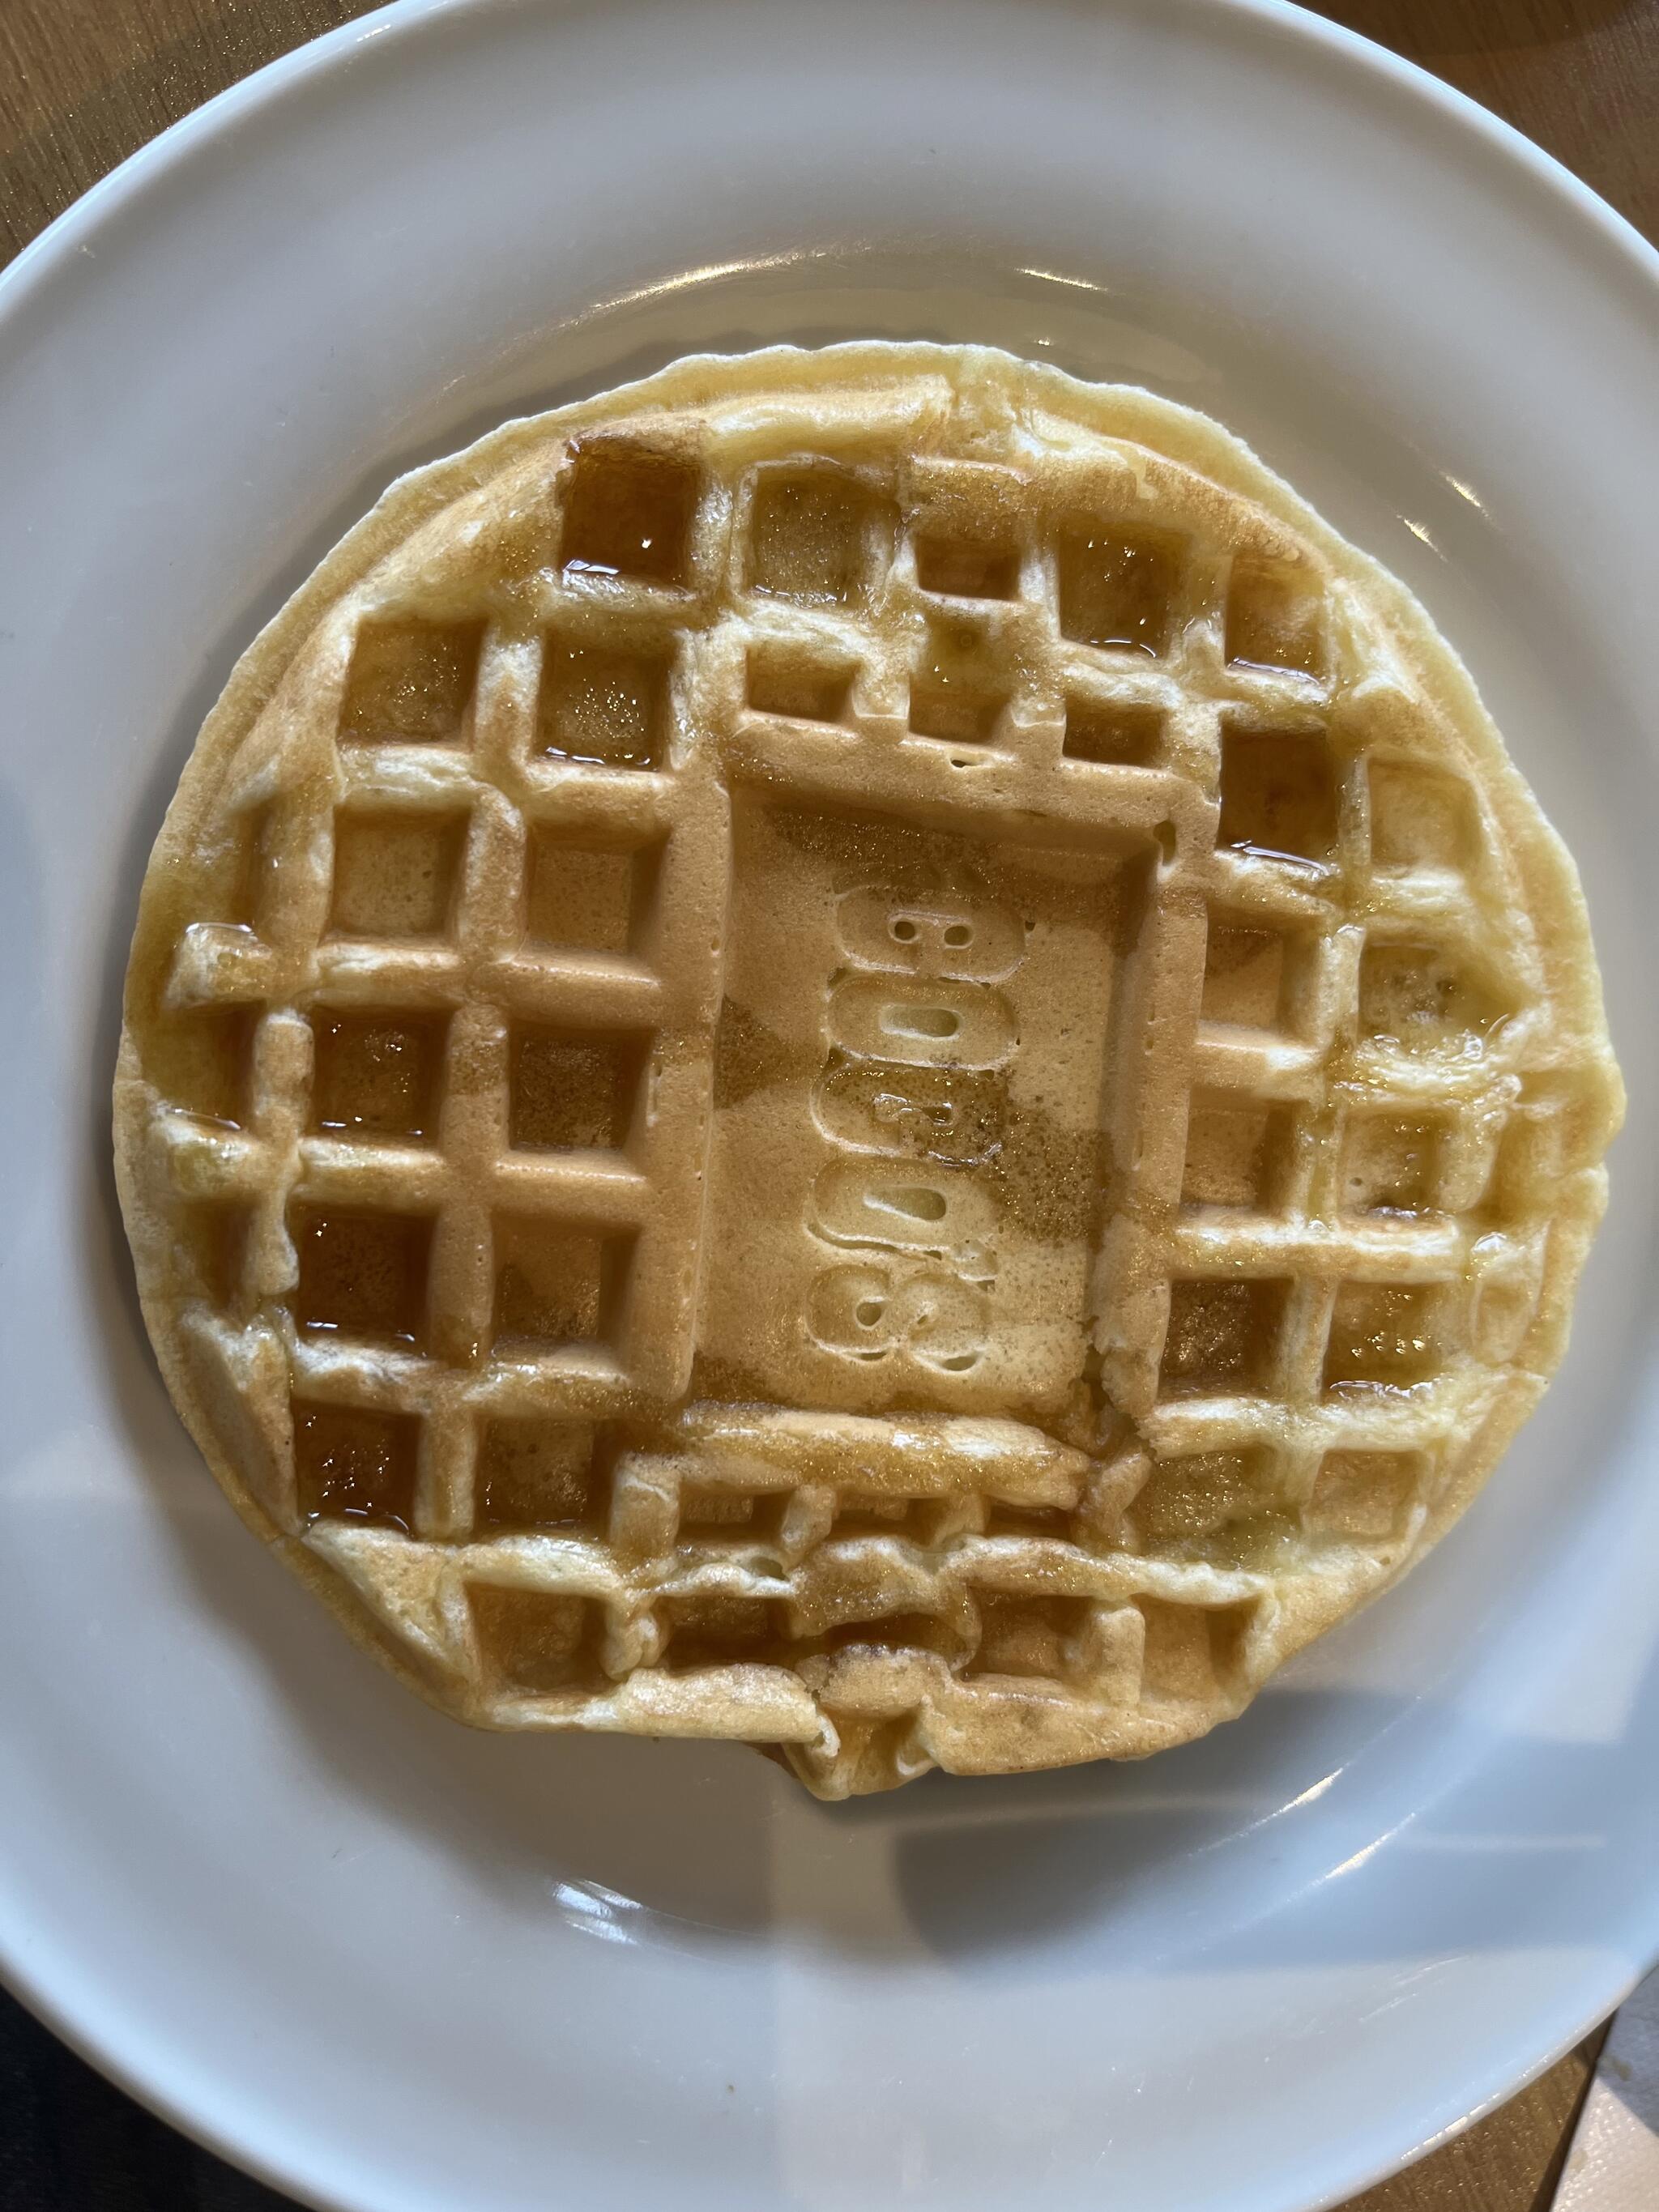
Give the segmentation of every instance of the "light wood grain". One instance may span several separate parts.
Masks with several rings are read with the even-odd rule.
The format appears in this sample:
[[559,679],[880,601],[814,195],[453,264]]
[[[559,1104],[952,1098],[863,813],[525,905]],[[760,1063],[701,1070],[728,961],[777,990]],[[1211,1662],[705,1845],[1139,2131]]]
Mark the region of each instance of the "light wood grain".
[[89,185],[168,125],[216,93],[304,41],[370,9],[350,0],[0,0],[0,259],[8,258]]
[[[101,175],[201,101],[295,46],[368,9],[353,0],[0,0],[0,262],[9,258]],[[1328,0],[1320,11],[1423,64],[1490,107],[1563,161],[1650,237],[1659,240],[1659,0]],[[1546,2212],[1600,2038],[1596,2037],[1455,2143],[1353,2202],[1351,2212]]]

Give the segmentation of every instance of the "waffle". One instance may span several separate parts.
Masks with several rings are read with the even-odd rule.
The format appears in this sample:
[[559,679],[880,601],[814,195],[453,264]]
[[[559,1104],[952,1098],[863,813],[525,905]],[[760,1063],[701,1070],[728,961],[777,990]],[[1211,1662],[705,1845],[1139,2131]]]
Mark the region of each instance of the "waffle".
[[1557,1365],[1622,1103],[1577,879],[1452,654],[1415,602],[1206,417],[986,350],[869,344],[684,362],[648,382],[520,423],[395,485],[249,650],[199,738],[158,842],[141,899],[115,1093],[118,1179],[148,1326],[179,1410],[234,1502],[376,1654],[449,1711],[488,1726],[732,1738],[775,1747],[818,1795],[1156,1752],[1238,1712],[1278,1663],[1394,1580],[1468,1503]]

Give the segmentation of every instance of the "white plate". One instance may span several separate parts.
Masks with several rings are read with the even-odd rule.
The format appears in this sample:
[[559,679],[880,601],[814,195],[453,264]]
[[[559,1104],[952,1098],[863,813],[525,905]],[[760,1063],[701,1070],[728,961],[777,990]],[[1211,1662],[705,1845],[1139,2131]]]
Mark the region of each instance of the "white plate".
[[[88,197],[0,284],[0,976],[7,1068],[1,1107],[0,1956],[17,1988],[116,2075],[227,2152],[316,2203],[392,2212],[867,2206],[1295,2212],[1345,2194],[1510,2091],[1611,2004],[1659,1946],[1659,1410],[1655,1394],[1654,691],[1656,260],[1608,211],[1514,137],[1372,48],[1274,5],[769,0],[403,6],[343,31],[213,103]],[[111,1189],[105,1112],[124,954],[143,860],[197,725],[252,631],[391,477],[495,422],[702,347],[866,333],[983,338],[1200,404],[1248,436],[1340,527],[1407,578],[1461,649],[1585,872],[1633,1108],[1566,1370],[1482,1504],[1406,1587],[1294,1667],[1243,1721],[1148,1766],[914,1789],[834,1811],[736,1748],[486,1739],[433,1717],[369,1664],[234,1522],[170,1415],[141,1335]]]

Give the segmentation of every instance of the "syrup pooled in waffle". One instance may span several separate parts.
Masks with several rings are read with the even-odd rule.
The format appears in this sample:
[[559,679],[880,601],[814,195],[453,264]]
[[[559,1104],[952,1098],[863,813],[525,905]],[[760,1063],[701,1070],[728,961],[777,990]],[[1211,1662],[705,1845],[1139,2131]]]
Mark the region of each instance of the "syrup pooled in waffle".
[[1557,1363],[1620,1101],[1577,880],[1450,654],[1413,601],[1204,417],[983,351],[869,346],[684,362],[650,384],[521,424],[396,487],[250,652],[198,744],[150,866],[133,955],[117,1096],[118,1165],[147,1317],[173,1396],[231,1495],[372,1646],[440,1704],[484,1724],[726,1736],[777,1746],[821,1795],[1157,1750],[1238,1711],[1276,1663],[1392,1579],[1468,1499]]

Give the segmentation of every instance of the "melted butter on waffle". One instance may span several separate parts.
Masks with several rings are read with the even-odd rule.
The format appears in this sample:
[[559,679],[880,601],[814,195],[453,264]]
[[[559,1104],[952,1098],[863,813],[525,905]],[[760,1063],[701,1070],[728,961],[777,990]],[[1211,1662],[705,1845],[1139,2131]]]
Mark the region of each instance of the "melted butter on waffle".
[[725,1736],[775,1744],[821,1795],[1157,1750],[1240,1711],[1275,1664],[1391,1581],[1467,1503],[1556,1365],[1621,1103],[1577,882],[1453,657],[1414,601],[1205,417],[982,350],[871,345],[684,362],[649,383],[518,425],[396,486],[251,650],[202,735],[155,852],[135,939],[116,1099],[118,1170],[148,1323],[179,1407],[230,1495],[375,1651],[445,1707],[483,1724]]

